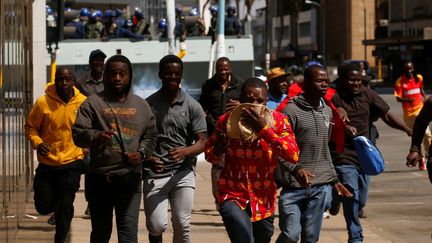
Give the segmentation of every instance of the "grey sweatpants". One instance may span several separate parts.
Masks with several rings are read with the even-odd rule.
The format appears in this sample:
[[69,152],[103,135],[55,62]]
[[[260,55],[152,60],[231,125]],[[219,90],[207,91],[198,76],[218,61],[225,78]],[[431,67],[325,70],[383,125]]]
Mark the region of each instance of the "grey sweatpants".
[[176,243],[184,242],[186,243],[190,242],[190,221],[194,197],[195,183],[195,172],[189,169],[179,171],[179,172],[169,177],[154,179],[144,179],[143,191],[144,195],[144,206],[146,218],[146,225],[147,229],[151,235],[158,236],[162,234],[166,230],[168,223],[168,202],[171,208],[171,218],[173,230],[174,231],[173,242]]

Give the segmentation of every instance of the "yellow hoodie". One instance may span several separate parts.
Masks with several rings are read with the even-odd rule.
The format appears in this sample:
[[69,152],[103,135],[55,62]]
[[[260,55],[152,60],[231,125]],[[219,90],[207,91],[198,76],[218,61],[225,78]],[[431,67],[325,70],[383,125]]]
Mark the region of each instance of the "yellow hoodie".
[[83,154],[82,149],[76,146],[73,141],[71,128],[75,121],[79,107],[86,98],[78,89],[74,87],[74,95],[68,103],[64,103],[57,94],[54,84],[49,84],[46,89],[46,94],[37,100],[28,117],[25,126],[26,135],[31,142],[33,149],[37,149],[40,144],[44,142],[50,146],[51,150],[47,156],[43,156],[38,153],[37,158],[39,162],[49,166],[61,166],[83,158]]

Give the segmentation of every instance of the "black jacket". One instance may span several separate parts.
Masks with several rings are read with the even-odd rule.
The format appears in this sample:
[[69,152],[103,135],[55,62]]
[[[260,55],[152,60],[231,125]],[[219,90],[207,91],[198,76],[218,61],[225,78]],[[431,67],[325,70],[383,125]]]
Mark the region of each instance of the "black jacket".
[[219,117],[226,112],[226,106],[227,102],[231,99],[238,100],[241,92],[241,81],[237,78],[232,75],[231,80],[224,93],[222,90],[221,86],[217,81],[215,76],[205,81],[202,87],[202,91],[200,96],[199,101],[206,115],[207,126],[208,134],[211,135]]

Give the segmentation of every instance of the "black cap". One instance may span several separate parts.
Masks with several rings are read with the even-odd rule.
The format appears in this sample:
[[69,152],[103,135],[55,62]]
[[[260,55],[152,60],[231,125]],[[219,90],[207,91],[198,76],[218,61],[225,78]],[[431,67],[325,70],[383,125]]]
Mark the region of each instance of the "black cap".
[[92,51],[91,52],[89,57],[89,61],[90,60],[94,58],[99,57],[105,58],[107,57],[106,54],[99,49],[97,49]]

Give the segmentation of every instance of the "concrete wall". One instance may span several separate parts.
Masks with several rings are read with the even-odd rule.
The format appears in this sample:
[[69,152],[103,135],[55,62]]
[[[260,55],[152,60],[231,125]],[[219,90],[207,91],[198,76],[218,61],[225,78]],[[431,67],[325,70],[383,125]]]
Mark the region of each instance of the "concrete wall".
[[[374,61],[372,54],[373,47],[366,47],[362,44],[362,40],[367,39],[374,39],[375,21],[375,0],[364,0],[360,1],[356,0],[351,0],[351,5],[349,10],[351,13],[351,38],[349,46],[350,48],[350,59],[359,59],[363,60],[366,59],[371,64],[375,64],[370,62]],[[365,21],[365,13],[366,15],[366,24]],[[366,55],[364,54],[366,49]]]
[[[362,41],[365,37],[365,30],[366,32],[366,39],[374,39],[375,19],[375,0],[348,0],[344,1],[336,0],[325,0],[326,22],[326,36],[327,58],[329,60],[329,64],[336,65],[338,61],[349,59],[365,59],[364,48]],[[372,54],[373,47],[367,47],[366,52],[366,58],[370,65],[374,66],[374,60]],[[364,9],[366,6],[366,27],[365,29],[364,14]]]
[[348,20],[349,15],[346,10],[347,8],[347,1],[333,0],[325,0],[326,24],[326,52],[328,63],[326,64],[336,65],[338,60],[348,59],[348,52],[346,43],[349,29]]
[[[102,42],[97,40],[68,40],[64,41],[59,44],[59,52],[57,58],[57,66],[63,65],[71,67],[78,79],[89,72],[88,61],[88,57],[91,51],[95,49],[100,49],[109,56],[114,55],[118,49],[121,53],[129,58],[133,65],[134,73],[134,86],[140,86],[133,89],[137,92],[147,93],[159,88],[160,84],[158,76],[158,63],[161,58],[168,54],[168,42],[161,42],[157,40],[147,41],[131,42],[127,39],[118,39],[106,42]],[[200,91],[202,84],[208,77],[211,41],[209,37],[205,38],[199,37],[192,37],[187,39],[186,43],[187,47],[187,54],[183,57],[184,66],[183,81],[182,85],[185,90],[193,92]],[[225,41],[226,55],[231,61],[235,75],[244,78],[248,78],[252,76],[253,72],[253,60],[254,62],[252,39],[249,37],[240,38],[234,37],[227,37]],[[45,58],[46,69],[49,69],[50,57],[46,53]]]
[[47,74],[46,71],[46,65],[44,61],[47,53],[46,48],[46,36],[45,7],[45,0],[33,0],[33,14],[32,18],[33,24],[33,55],[32,59],[33,65],[33,101],[35,101],[37,97],[42,96],[44,93],[45,86]]

